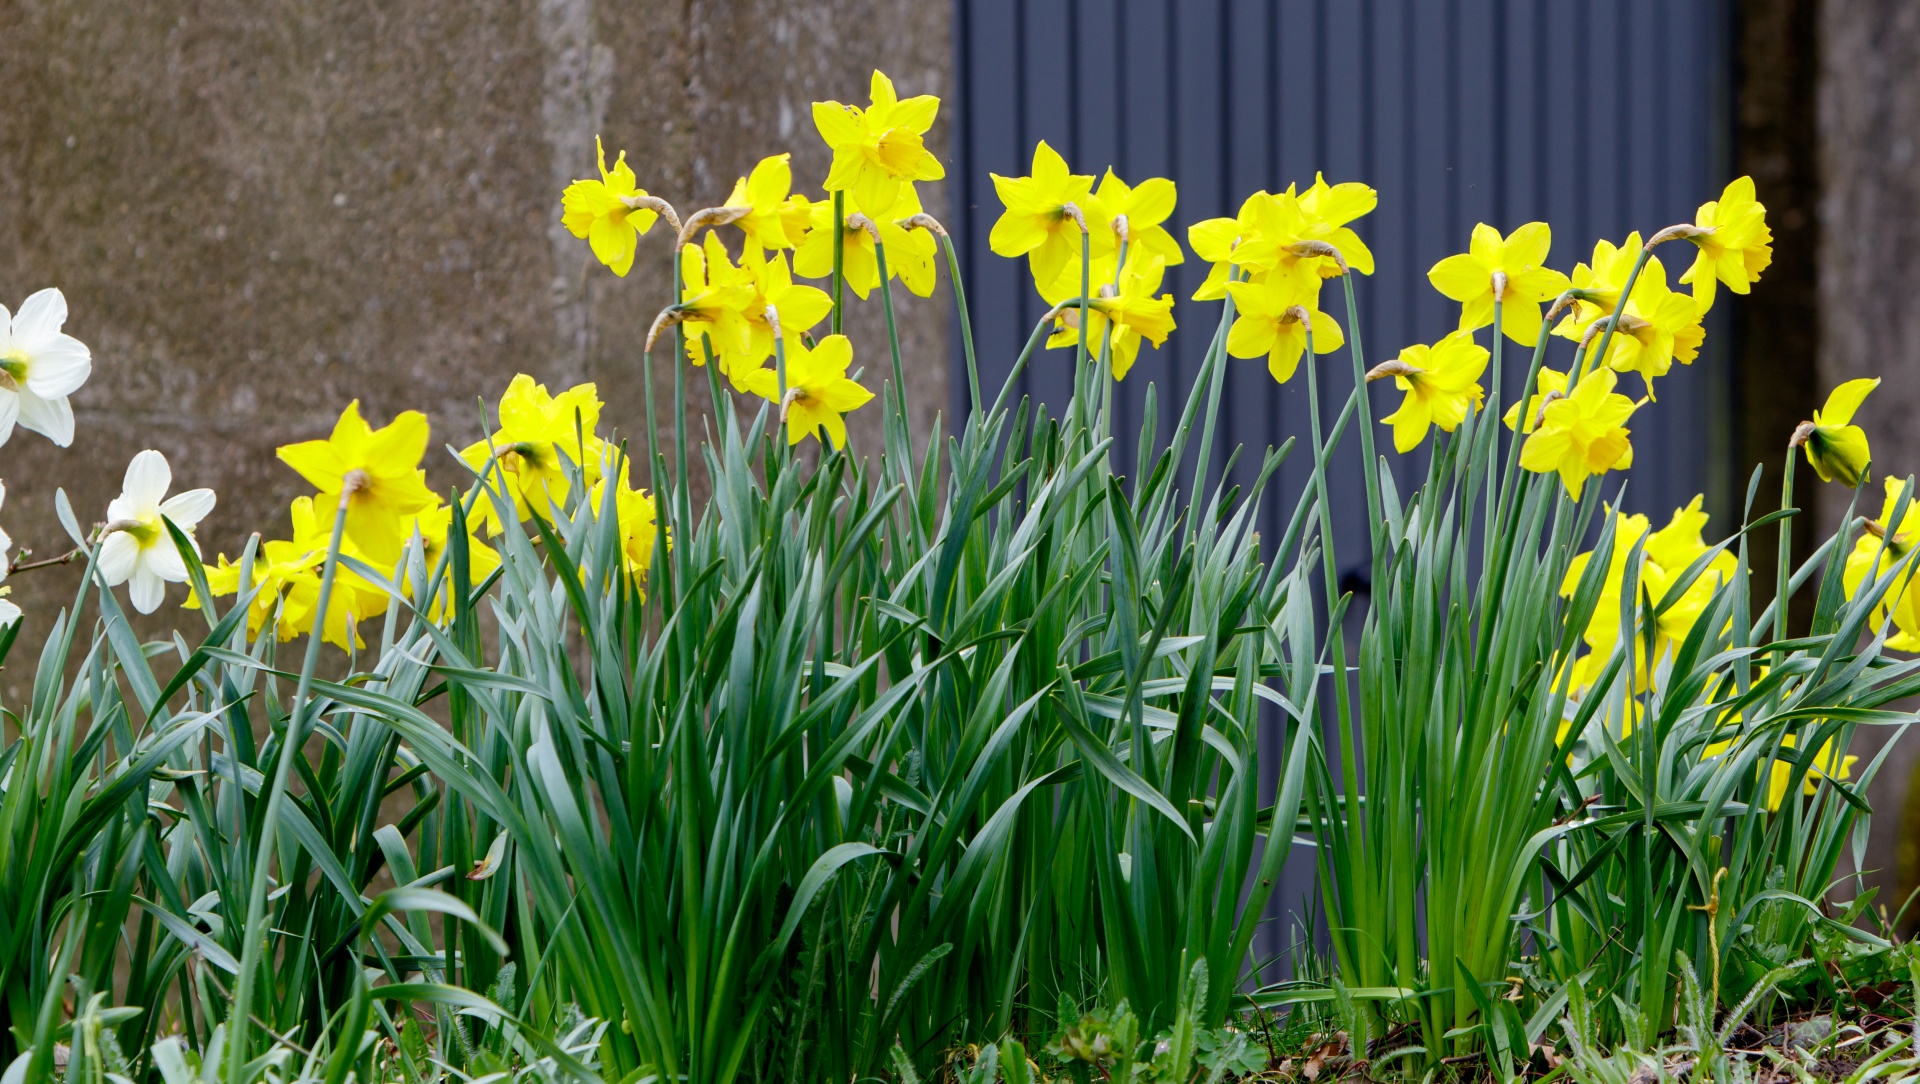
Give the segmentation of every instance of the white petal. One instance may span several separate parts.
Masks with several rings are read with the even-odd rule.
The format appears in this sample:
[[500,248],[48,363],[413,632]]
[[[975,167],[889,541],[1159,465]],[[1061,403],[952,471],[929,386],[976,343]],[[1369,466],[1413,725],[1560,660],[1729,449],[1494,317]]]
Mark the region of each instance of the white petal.
[[18,424],[23,428],[46,435],[56,446],[67,447],[71,445],[74,433],[74,420],[71,408],[66,398],[42,399],[26,388],[18,391]]
[[182,529],[190,532],[216,505],[216,495],[211,489],[201,488],[184,492],[166,500],[159,507],[160,512]]
[[138,540],[126,532],[115,532],[106,538],[100,549],[97,566],[103,583],[110,587],[126,582],[132,575],[140,554],[140,546]]
[[136,509],[125,497],[115,497],[109,504],[106,518],[108,522],[131,520],[137,518]]
[[148,449],[140,452],[131,461],[124,477],[122,497],[139,510],[156,508],[165,496],[171,482],[170,467],[164,455],[156,450]]
[[67,305],[63,295],[57,288],[46,288],[31,294],[22,304],[12,320],[13,346],[32,354],[41,343],[51,340],[58,334],[68,315]]
[[9,389],[0,389],[0,446],[4,446],[10,438],[19,412],[19,400],[17,394]]
[[0,355],[10,351],[12,338],[11,327],[11,317],[5,305],[0,305]]
[[19,620],[23,612],[14,604],[4,599],[0,599],[0,630],[7,628]]
[[130,599],[136,610],[143,614],[150,614],[156,611],[165,598],[165,583],[157,573],[143,562],[135,570],[130,583],[129,593]]
[[78,340],[63,334],[59,334],[33,351],[28,358],[26,384],[36,394],[45,399],[69,395],[85,383],[92,370],[90,350]]
[[[171,538],[167,537],[159,540],[143,551],[141,566],[166,582],[185,582],[188,574],[185,564]],[[141,576],[137,569],[134,578],[136,582]]]

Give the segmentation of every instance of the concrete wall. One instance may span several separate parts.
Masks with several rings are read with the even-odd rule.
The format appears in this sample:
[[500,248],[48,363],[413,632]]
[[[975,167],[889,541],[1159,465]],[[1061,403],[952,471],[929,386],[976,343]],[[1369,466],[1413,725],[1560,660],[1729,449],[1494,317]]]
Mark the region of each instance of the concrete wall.
[[[432,415],[435,445],[464,445],[481,432],[476,397],[493,397],[518,370],[556,384],[597,380],[612,425],[637,438],[644,423],[639,339],[668,296],[668,235],[656,229],[627,280],[616,279],[559,225],[559,192],[570,179],[593,175],[593,136],[626,151],[643,185],[686,211],[718,202],[761,155],[792,149],[797,186],[817,196],[829,159],[809,120],[813,99],[863,100],[871,68],[888,70],[904,94],[951,91],[950,5],[909,0],[491,0],[303,3],[296,0],[0,0],[0,300],[11,307],[40,286],[60,286],[73,310],[67,329],[94,349],[94,377],[75,399],[79,437],[68,451],[21,431],[0,453],[9,498],[0,518],[17,542],[48,555],[65,547],[52,513],[54,488],[65,487],[83,521],[101,517],[133,452],[153,446],[170,456],[179,486],[212,485],[221,501],[200,532],[206,550],[235,553],[250,531],[285,532],[286,504],[304,485],[272,455],[277,444],[322,435],[353,397],[378,421],[411,407]],[[945,285],[930,302],[901,298],[916,433],[947,403]],[[61,569],[15,577],[15,596],[41,630],[71,598],[77,576]],[[873,389],[888,363],[877,296],[849,318]],[[31,670],[23,644],[0,684],[14,700]],[[855,444],[878,450],[877,408],[868,409]],[[460,477],[436,451],[429,476],[442,487]],[[928,210],[944,215],[942,193],[931,190]],[[945,118],[932,137],[944,156]],[[691,384],[704,410],[704,377]]]
[[[1870,433],[1876,481],[1863,500],[1867,514],[1878,515],[1881,499],[1878,476],[1920,474],[1920,3],[1915,0],[1821,0],[1819,22],[1818,160],[1820,168],[1817,368],[1821,392],[1848,378],[1879,375],[1884,380],[1856,419]],[[1892,752],[1870,795],[1878,815],[1868,865],[1882,871],[1882,901],[1892,913],[1920,883],[1920,758],[1920,734],[1908,735]],[[1849,494],[1836,486],[1824,486],[1819,505],[1823,537],[1844,515]]]

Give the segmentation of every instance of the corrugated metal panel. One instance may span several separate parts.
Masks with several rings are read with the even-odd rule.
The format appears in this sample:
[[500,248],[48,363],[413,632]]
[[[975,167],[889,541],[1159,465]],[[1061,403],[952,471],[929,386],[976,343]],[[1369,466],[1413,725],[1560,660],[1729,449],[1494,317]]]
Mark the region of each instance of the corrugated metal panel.
[[[1484,219],[1505,231],[1535,218],[1554,225],[1553,265],[1565,271],[1590,254],[1593,241],[1684,221],[1726,181],[1729,0],[1585,2],[1510,0],[956,0],[957,93],[953,193],[984,387],[997,388],[1043,307],[1020,262],[991,255],[986,240],[1000,208],[987,174],[1025,175],[1035,141],[1048,139],[1078,172],[1097,175],[1110,164],[1127,180],[1169,175],[1181,189],[1173,228],[1235,211],[1245,194],[1297,182],[1363,180],[1380,191],[1380,208],[1357,225],[1380,266],[1356,284],[1369,363],[1452,330],[1458,309],[1424,281],[1431,264],[1465,248],[1472,225]],[[1707,352],[1660,383],[1661,403],[1638,416],[1628,506],[1660,515],[1704,490],[1722,525],[1744,472],[1727,471],[1723,338],[1710,323]],[[1218,317],[1217,304],[1187,301],[1207,269],[1192,259],[1167,277],[1181,328],[1162,351],[1147,349],[1117,396],[1123,448],[1149,381],[1176,404],[1193,380]],[[1249,446],[1236,471],[1252,477],[1260,448],[1308,431],[1305,379],[1276,386],[1260,361],[1234,361],[1229,372],[1221,463],[1235,443]],[[1350,437],[1335,480],[1343,555],[1364,555],[1359,453]],[[1064,351],[1037,357],[1021,390],[1058,404],[1068,394],[1070,363]],[[1329,419],[1351,389],[1351,365],[1339,354],[1322,372],[1323,409]],[[1305,484],[1308,457],[1296,454],[1282,470],[1280,499],[1267,500],[1270,521]],[[1508,344],[1505,384],[1510,398],[1525,373],[1526,354]],[[1282,897],[1290,909],[1310,883],[1292,876]],[[1410,482],[1420,465],[1411,456],[1397,465]],[[1565,367],[1569,346],[1549,355],[1549,364]],[[1378,392],[1376,417],[1398,397]],[[1328,310],[1344,317],[1344,305],[1329,291]]]

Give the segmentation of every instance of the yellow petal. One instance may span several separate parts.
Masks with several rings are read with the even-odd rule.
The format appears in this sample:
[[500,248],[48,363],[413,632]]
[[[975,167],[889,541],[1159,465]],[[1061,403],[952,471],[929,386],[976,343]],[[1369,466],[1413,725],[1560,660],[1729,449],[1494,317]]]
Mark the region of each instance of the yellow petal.
[[1831,392],[1824,406],[1815,416],[1815,421],[1823,426],[1838,427],[1850,425],[1855,412],[1869,393],[1881,383],[1880,378],[1862,378],[1843,382]]

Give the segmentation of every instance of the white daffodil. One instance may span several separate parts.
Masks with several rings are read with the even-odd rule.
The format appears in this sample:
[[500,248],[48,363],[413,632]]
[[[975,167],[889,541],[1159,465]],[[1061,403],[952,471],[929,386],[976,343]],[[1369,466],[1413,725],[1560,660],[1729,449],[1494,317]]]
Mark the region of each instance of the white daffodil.
[[130,582],[130,599],[140,613],[153,613],[164,599],[166,582],[185,582],[188,571],[162,520],[163,515],[191,539],[194,527],[215,507],[216,497],[211,489],[194,489],[166,499],[172,475],[165,456],[155,450],[144,450],[133,458],[125,475],[122,494],[109,504],[107,534],[97,562],[104,583],[109,587]]
[[[0,586],[0,631],[4,630],[18,620],[21,615],[20,609],[4,597],[9,589]],[[9,572],[11,540],[3,528],[0,528],[0,583],[4,582]],[[0,507],[4,507],[5,493],[4,482],[0,482]]]
[[12,316],[0,305],[0,446],[7,442],[15,425],[43,434],[60,447],[71,445],[75,421],[67,397],[85,383],[92,369],[89,347],[61,331],[69,310],[59,289],[47,288],[30,295]]

